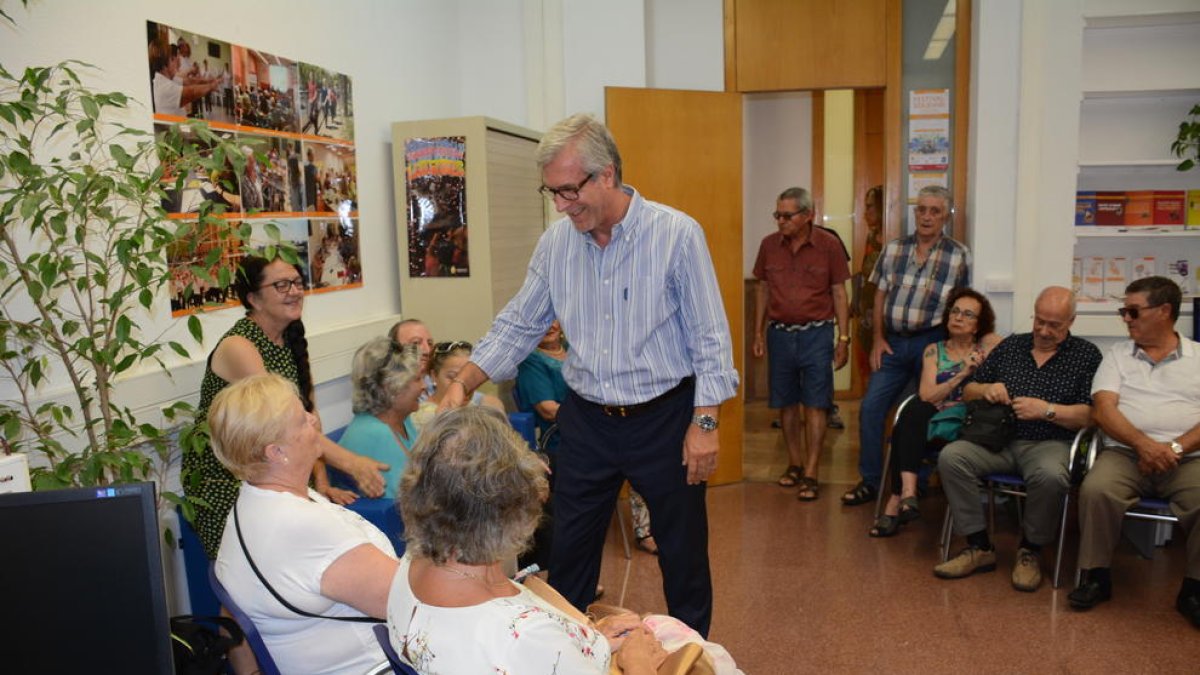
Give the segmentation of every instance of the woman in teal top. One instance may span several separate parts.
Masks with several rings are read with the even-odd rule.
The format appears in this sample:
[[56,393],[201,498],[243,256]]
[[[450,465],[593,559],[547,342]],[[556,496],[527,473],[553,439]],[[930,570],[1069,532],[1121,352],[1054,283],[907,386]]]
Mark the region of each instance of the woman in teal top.
[[353,389],[352,404],[355,416],[340,438],[338,443],[347,449],[390,466],[384,473],[385,488],[384,497],[394,500],[400,478],[417,435],[417,430],[410,416],[418,408],[418,399],[423,389],[419,356],[416,348],[410,345],[401,345],[386,337],[378,337],[364,344],[354,355],[351,376]]

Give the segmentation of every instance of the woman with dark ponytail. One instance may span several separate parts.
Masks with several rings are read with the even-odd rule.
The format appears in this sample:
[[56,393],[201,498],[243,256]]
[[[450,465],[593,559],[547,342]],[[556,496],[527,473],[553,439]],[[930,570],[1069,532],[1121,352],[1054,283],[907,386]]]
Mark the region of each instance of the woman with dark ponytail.
[[[202,384],[197,423],[204,423],[213,398],[231,383],[249,376],[268,372],[280,375],[296,384],[306,412],[316,412],[305,328],[301,319],[306,283],[300,267],[281,260],[247,256],[241,261],[234,287],[247,313],[221,339],[209,357]],[[207,505],[197,505],[194,525],[210,559],[215,559],[229,511],[238,495],[239,481],[218,461],[210,446],[200,451],[186,451],[183,460],[183,484],[187,496],[201,498]],[[387,466],[346,450],[321,436],[323,459],[354,477],[363,493],[374,497],[382,494],[384,485],[381,473]],[[341,504],[353,501],[354,493],[329,487],[322,460],[314,471],[316,489],[331,500]]]

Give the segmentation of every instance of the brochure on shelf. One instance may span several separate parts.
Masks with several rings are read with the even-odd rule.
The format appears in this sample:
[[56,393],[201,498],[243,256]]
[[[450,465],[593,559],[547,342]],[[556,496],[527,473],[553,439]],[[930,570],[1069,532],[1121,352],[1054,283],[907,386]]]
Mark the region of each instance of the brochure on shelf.
[[1083,259],[1083,272],[1082,295],[1087,298],[1100,301],[1104,296],[1104,284],[1105,258],[1101,256],[1088,256]]
[[1131,282],[1140,279],[1157,275],[1156,257],[1152,256],[1144,256],[1132,258],[1130,277]]
[[1124,297],[1125,290],[1129,283],[1129,260],[1125,257],[1111,257],[1106,260],[1104,276],[1104,289],[1106,297],[1120,299]]
[[1125,224],[1125,210],[1127,197],[1125,192],[1109,191],[1097,192],[1096,225],[1120,226]]

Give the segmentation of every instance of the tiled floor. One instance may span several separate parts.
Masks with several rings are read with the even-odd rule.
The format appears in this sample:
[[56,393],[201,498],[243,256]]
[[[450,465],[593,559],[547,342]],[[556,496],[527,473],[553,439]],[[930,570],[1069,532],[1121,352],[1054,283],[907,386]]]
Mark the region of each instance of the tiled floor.
[[[924,517],[889,540],[868,539],[872,507],[842,507],[837,497],[857,480],[857,403],[841,403],[847,430],[830,432],[822,459],[820,500],[812,503],[797,502],[792,491],[773,484],[786,463],[778,431],[769,428],[774,415],[761,403],[748,403],[745,439],[746,481],[708,491],[715,604],[711,638],[727,647],[744,671],[751,674],[829,673],[1014,673],[1037,672],[1086,673],[1200,673],[1200,635],[1173,608],[1183,569],[1182,533],[1175,544],[1157,550],[1153,560],[1140,559],[1129,544],[1121,544],[1114,566],[1114,599],[1085,614],[1071,611],[1065,598],[1072,585],[1076,531],[1069,531],[1064,587],[1052,590],[1048,580],[1036,594],[1018,593],[1008,583],[1018,533],[1012,519],[998,512],[996,540],[999,559],[998,571],[952,581],[937,580],[930,571],[938,559],[937,543],[945,502],[938,490],[922,502]],[[605,599],[644,612],[665,612],[656,558],[638,551],[626,562],[614,527],[606,549],[602,580],[610,595]]]

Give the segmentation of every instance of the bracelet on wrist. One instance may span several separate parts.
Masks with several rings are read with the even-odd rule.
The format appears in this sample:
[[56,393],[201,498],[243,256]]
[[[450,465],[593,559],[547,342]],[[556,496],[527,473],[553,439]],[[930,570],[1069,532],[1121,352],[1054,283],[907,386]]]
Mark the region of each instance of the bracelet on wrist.
[[470,389],[463,380],[457,377],[453,377],[455,378],[450,378],[450,382],[459,384],[462,388],[465,394],[469,393]]

